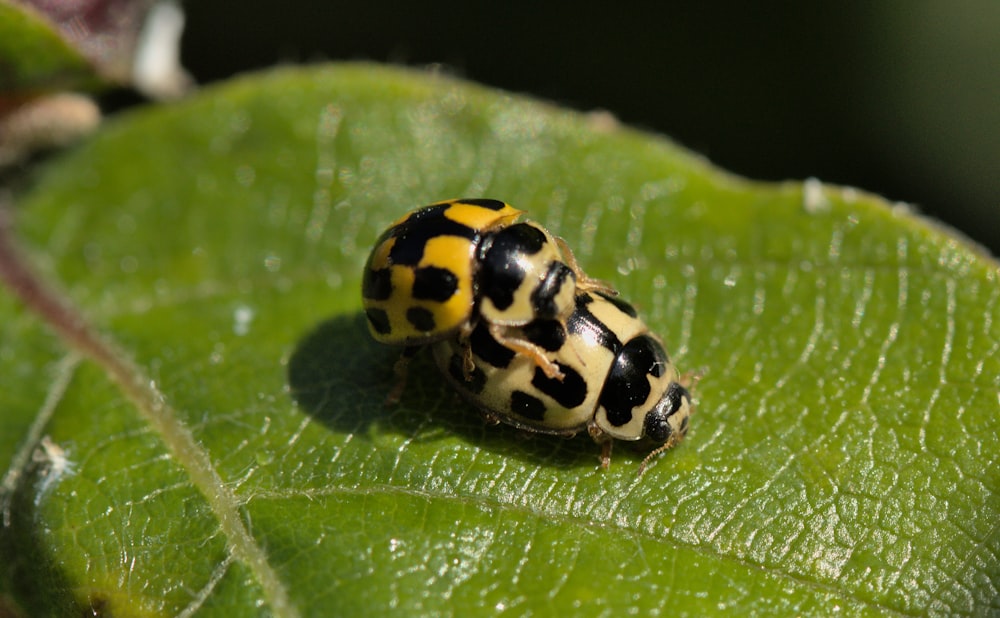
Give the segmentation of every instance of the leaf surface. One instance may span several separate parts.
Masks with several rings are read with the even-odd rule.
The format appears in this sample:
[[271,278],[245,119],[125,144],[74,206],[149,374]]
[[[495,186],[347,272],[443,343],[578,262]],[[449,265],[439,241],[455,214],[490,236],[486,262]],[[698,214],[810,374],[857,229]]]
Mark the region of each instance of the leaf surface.
[[[4,478],[3,581],[9,600],[56,613],[95,607],[119,615],[307,615],[516,613],[553,614],[787,615],[982,614],[1000,611],[999,473],[995,464],[1000,433],[1000,286],[997,263],[948,230],[856,190],[807,183],[761,184],[732,177],[660,138],[621,128],[605,116],[577,114],[444,77],[370,65],[336,65],[257,74],[205,91],[188,101],[124,116],[47,170],[17,205],[15,230],[38,275],[86,320],[108,357],[53,330],[9,293],[0,294],[0,461],[11,462]],[[589,275],[611,282],[661,336],[681,370],[703,370],[690,435],[637,481],[638,453],[618,447],[610,471],[597,469],[598,448],[589,439],[525,438],[510,428],[484,426],[477,413],[452,394],[428,358],[418,359],[399,407],[383,407],[397,352],[371,342],[360,315],[360,274],[370,246],[381,231],[409,209],[441,199],[468,196],[503,198],[565,238]]]

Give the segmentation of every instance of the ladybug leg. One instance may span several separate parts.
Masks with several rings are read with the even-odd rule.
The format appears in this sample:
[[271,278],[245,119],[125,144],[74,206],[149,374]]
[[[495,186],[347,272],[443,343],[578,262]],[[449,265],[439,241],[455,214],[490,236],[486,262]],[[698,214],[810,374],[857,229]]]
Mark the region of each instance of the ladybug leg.
[[602,449],[600,460],[600,467],[605,470],[610,467],[611,455],[613,443],[613,439],[608,435],[592,420],[587,425],[588,433],[595,442],[601,445]]
[[607,296],[617,296],[618,292],[609,284],[603,281],[589,277],[582,269],[579,265],[572,251],[566,242],[560,237],[556,236],[555,239],[567,266],[571,269],[575,276],[576,280],[576,287],[578,292],[595,292],[603,294]]
[[602,444],[602,450],[600,458],[601,468],[605,470],[609,469],[611,460],[611,456],[613,441],[609,439]]
[[679,383],[684,387],[690,391],[693,391],[697,384],[704,376],[706,372],[706,368],[700,368],[702,369],[688,371],[680,376]]
[[470,338],[472,330],[471,326],[467,326],[459,332],[459,342],[462,348],[462,365],[463,377],[467,382],[471,381],[473,372],[475,368]]
[[506,330],[502,325],[490,324],[489,330],[494,339],[512,351],[530,357],[537,367],[541,369],[548,378],[552,378],[562,381],[565,376],[556,363],[547,357],[543,348],[525,339],[507,336]]
[[462,356],[463,362],[462,366],[463,376],[466,381],[471,381],[473,372],[475,367],[471,345],[467,340],[463,344],[463,352]]
[[494,413],[482,408],[479,409],[480,416],[484,424],[491,426],[495,426],[500,424],[502,419]]
[[403,392],[404,392],[408,376],[408,368],[411,361],[421,349],[421,346],[407,346],[403,351],[399,358],[394,365],[394,372],[396,377],[396,381],[384,400],[384,405],[391,406],[398,404]]

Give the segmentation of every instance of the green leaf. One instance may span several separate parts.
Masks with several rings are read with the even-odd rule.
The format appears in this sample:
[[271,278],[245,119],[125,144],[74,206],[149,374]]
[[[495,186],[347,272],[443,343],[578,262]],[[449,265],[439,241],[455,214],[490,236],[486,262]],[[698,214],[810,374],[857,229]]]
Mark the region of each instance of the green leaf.
[[15,93],[28,94],[42,90],[47,91],[93,85],[98,81],[89,62],[80,51],[62,37],[43,17],[27,7],[0,0],[0,95]]
[[[210,89],[185,103],[131,113],[49,168],[17,205],[16,232],[37,273],[88,321],[91,331],[73,330],[73,320],[37,316],[39,292],[0,295],[0,458],[13,462],[4,479],[3,578],[8,604],[57,614],[91,608],[117,615],[336,615],[433,613],[775,615],[986,614],[1000,612],[1000,474],[995,466],[1000,438],[1000,284],[996,262],[948,230],[858,191],[809,183],[758,184],[731,177],[661,138],[623,129],[607,117],[576,114],[443,77],[368,65],[275,70]],[[359,276],[371,242],[408,208],[461,195],[503,198],[567,239],[587,273],[613,283],[663,338],[681,370],[704,369],[690,435],[637,480],[639,453],[618,447],[610,471],[597,469],[599,448],[587,439],[525,438],[507,427],[485,427],[476,412],[452,394],[427,358],[417,359],[400,406],[383,407],[397,352],[371,342],[360,318]]]

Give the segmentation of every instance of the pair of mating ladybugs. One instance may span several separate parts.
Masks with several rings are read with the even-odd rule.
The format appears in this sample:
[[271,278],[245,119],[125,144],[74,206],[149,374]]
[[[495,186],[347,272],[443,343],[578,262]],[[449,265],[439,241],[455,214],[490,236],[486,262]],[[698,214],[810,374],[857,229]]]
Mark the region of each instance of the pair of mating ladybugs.
[[684,437],[694,405],[660,342],[628,304],[618,299],[613,289],[584,275],[565,243],[534,222],[516,222],[522,212],[503,202],[487,199],[463,199],[441,202],[415,210],[397,221],[378,239],[366,265],[363,280],[363,301],[370,332],[379,342],[406,346],[399,368],[420,348],[430,344],[437,366],[455,389],[479,409],[489,423],[503,422],[531,432],[571,436],[584,429],[602,446],[601,467],[609,466],[612,440],[641,441],[653,449],[643,462],[639,473],[653,456],[675,445]]

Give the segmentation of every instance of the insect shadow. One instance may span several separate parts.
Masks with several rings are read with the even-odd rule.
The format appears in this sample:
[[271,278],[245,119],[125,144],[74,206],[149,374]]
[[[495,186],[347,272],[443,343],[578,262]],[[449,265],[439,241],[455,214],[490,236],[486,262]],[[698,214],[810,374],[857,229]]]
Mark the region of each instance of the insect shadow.
[[376,425],[379,431],[408,436],[415,443],[435,441],[454,435],[480,447],[524,460],[533,465],[553,465],[561,467],[597,466],[599,449],[585,434],[570,439],[540,434],[529,434],[505,425],[490,426],[485,423],[476,408],[455,393],[435,367],[429,350],[422,351],[410,364],[406,387],[398,404],[386,405],[386,397],[398,381],[393,368],[402,348],[378,344],[369,335],[363,314],[359,313],[352,316],[338,317],[322,322],[298,342],[289,359],[287,377],[291,396],[300,409],[331,430],[366,439]]

